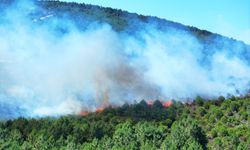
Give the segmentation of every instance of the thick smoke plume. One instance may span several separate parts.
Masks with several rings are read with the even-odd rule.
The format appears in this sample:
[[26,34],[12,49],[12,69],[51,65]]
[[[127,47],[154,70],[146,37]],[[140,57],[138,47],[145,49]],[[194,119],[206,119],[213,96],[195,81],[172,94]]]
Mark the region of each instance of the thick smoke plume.
[[[173,99],[180,100],[188,98],[193,98],[198,95],[209,98],[221,96],[245,94],[248,90],[250,78],[250,70],[249,61],[244,59],[240,55],[241,47],[230,49],[216,49],[208,55],[201,50],[202,46],[198,40],[188,32],[174,29],[170,29],[166,32],[157,29],[149,24],[135,35],[115,32],[109,24],[94,24],[89,26],[83,31],[74,26],[67,18],[61,19],[56,18],[53,14],[48,13],[38,18],[32,18],[27,16],[33,11],[40,8],[26,1],[21,3],[14,4],[11,8],[7,9],[0,19],[0,106],[16,109],[18,107],[21,111],[16,115],[31,116],[29,117],[52,115],[76,114],[82,111],[92,111],[101,106],[114,105],[121,105],[125,103],[133,103],[134,101],[158,99],[163,100]],[[63,26],[67,30],[63,32],[57,29]]]

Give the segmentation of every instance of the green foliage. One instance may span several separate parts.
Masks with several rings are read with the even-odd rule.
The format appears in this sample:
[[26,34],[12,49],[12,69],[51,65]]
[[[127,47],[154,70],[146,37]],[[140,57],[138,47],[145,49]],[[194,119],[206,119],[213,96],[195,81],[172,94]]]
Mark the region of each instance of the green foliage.
[[113,150],[140,149],[150,149],[154,150],[158,149],[183,150],[216,149],[230,149],[244,150],[248,148],[250,143],[249,120],[249,114],[250,98],[235,98],[235,100],[228,99],[222,101],[218,99],[214,101],[204,100],[202,105],[196,101],[191,104],[184,104],[174,101],[172,105],[166,108],[163,107],[160,101],[156,101],[152,106],[143,101],[139,103],[131,105],[127,104],[117,108],[107,108],[101,113],[92,113],[85,117],[77,116],[65,116],[57,118],[46,118],[34,119],[18,118],[14,120],[8,120],[0,122],[0,149],[25,149],[29,150],[38,149],[44,150],[49,149],[72,149],[76,150],[80,149],[89,150],[95,149],[98,150],[109,149]]
[[194,102],[195,102],[195,104],[199,105],[197,106],[202,106],[204,104],[204,100],[199,96],[197,96]]
[[168,141],[171,146],[169,147],[175,147],[178,149],[189,149],[190,146],[191,150],[193,148],[200,149],[201,147],[205,148],[207,143],[206,136],[203,132],[202,129],[194,119],[188,118],[187,119],[183,119],[179,121],[174,123],[171,128],[171,132],[170,137]]
[[207,112],[205,109],[206,108],[200,107],[196,110],[198,110],[198,114],[203,117]]
[[[161,102],[157,100],[152,105],[148,105],[145,101],[131,105],[127,104],[117,108],[107,108],[101,113],[92,113],[85,117],[79,116],[64,116],[57,118],[44,118],[34,119],[20,118],[0,122],[0,149],[21,149],[32,150],[37,149],[41,150],[54,149],[60,149],[64,150],[69,149],[100,150],[107,149],[120,150],[131,149],[170,149],[174,150],[179,149],[187,150],[212,149],[233,149],[242,150],[249,149],[250,138],[249,123],[249,113],[250,100],[248,96],[243,98],[232,96],[229,100],[222,96],[214,100],[206,100],[198,95],[192,104],[184,104],[177,101],[173,101],[173,105],[164,108]],[[209,49],[211,45],[217,48],[221,46],[213,40],[220,36],[210,32],[193,27],[187,27],[183,25],[154,17],[145,16],[129,13],[124,11],[83,4],[61,2],[59,1],[35,1],[42,8],[40,12],[35,12],[32,17],[39,17],[47,11],[53,13],[55,17],[62,18],[66,17],[82,30],[94,23],[108,24],[115,30],[119,32],[126,32],[131,33],[141,29],[150,22],[154,24],[157,29],[166,30],[174,28],[175,29],[187,31],[196,36],[205,45],[204,49]],[[14,0],[1,0],[0,6],[1,10],[12,4]],[[59,30],[66,32],[62,26]],[[226,40],[229,42],[236,42],[231,40]],[[226,39],[221,37],[221,41]]]

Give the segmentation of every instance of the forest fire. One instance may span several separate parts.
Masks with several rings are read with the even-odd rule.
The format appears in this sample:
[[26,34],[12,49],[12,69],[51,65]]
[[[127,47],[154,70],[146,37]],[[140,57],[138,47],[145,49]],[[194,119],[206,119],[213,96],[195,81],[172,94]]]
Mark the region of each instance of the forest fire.
[[165,107],[166,108],[172,105],[173,103],[171,100],[170,101],[162,102],[164,108]]
[[152,100],[148,100],[150,101],[147,101],[147,105],[150,106],[152,106],[154,102]]
[[95,110],[96,113],[100,113],[104,111],[102,110],[106,109],[104,107],[100,107]]
[[[93,112],[98,113],[99,113],[103,112],[106,107],[98,107],[98,109],[97,107],[95,111]],[[88,111],[82,111],[78,114],[81,116],[87,116],[92,112]]]
[[[97,109],[93,112],[98,113],[99,113],[103,112],[105,108],[111,107],[112,108],[116,108],[115,106],[107,105],[105,106],[107,107],[101,107],[95,108]],[[161,102],[163,107],[165,108],[169,107],[173,104],[172,100],[168,100],[170,101],[159,101]],[[83,111],[78,114],[81,116],[87,116],[92,112],[87,111]],[[154,101],[153,100],[150,100],[146,101],[147,105],[150,107],[152,107],[154,105]]]
[[82,116],[86,116],[90,113],[87,111],[82,111],[82,113],[81,111],[79,115]]
[[[172,105],[173,104],[172,100],[167,100],[169,101],[161,101],[163,107],[167,108],[168,107]],[[147,105],[151,107],[152,105],[153,107],[154,101],[152,100],[148,100],[147,103]]]

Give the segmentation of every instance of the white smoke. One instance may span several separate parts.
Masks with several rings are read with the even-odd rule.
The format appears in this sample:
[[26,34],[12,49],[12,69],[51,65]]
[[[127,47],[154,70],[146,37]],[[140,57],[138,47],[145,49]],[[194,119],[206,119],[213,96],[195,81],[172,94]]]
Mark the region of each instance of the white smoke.
[[[18,106],[26,111],[25,116],[39,116],[73,114],[78,113],[83,110],[91,111],[100,106],[105,106],[109,104],[120,105],[126,102],[132,103],[135,100],[139,101],[142,99],[165,99],[172,98],[176,99],[193,98],[199,95],[210,98],[230,94],[236,95],[246,93],[249,87],[250,75],[250,67],[246,64],[245,60],[241,60],[238,55],[232,56],[233,51],[239,50],[218,50],[209,57],[209,62],[204,65],[203,63],[204,54],[201,50],[202,46],[197,39],[187,32],[175,30],[170,30],[166,32],[159,31],[153,27],[145,27],[145,29],[138,33],[137,37],[130,35],[126,35],[115,32],[109,25],[103,24],[91,26],[86,31],[80,31],[72,24],[67,20],[54,19],[55,21],[46,21],[46,19],[53,19],[54,16],[46,17],[41,24],[28,19],[25,11],[34,10],[21,3],[26,7],[21,7],[8,10],[6,15],[2,19],[0,25],[0,96],[3,97],[0,102],[9,101],[10,104]],[[63,24],[67,29],[67,33],[62,34],[54,28]]]

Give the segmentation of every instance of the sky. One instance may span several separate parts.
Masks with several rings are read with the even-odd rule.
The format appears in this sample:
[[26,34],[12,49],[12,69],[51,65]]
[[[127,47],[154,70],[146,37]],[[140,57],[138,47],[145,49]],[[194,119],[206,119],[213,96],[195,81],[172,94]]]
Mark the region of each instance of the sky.
[[244,41],[246,43],[250,44],[250,0],[64,0],[62,1],[72,2],[72,1],[80,3],[92,4],[107,7],[116,8],[133,12],[144,15],[156,16],[162,18],[173,21],[207,30],[240,40]]

